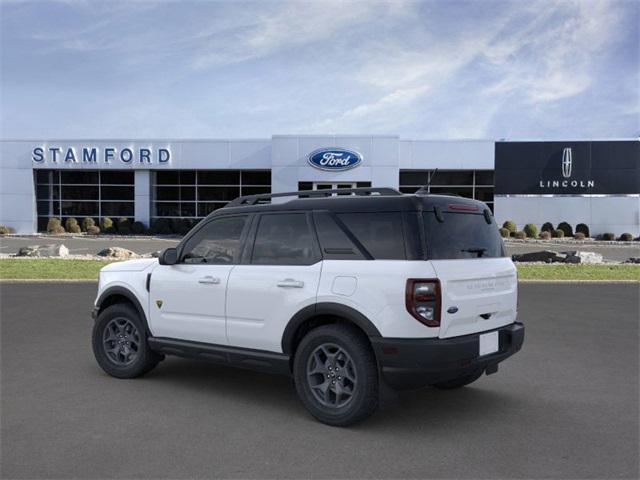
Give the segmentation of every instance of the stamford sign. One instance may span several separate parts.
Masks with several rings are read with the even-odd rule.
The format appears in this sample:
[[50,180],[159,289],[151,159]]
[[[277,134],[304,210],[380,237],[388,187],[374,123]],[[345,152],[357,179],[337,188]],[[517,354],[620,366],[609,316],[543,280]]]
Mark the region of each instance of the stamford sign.
[[308,157],[308,163],[315,168],[327,171],[344,171],[358,166],[362,161],[362,155],[358,152],[342,148],[321,148],[310,153]]
[[167,164],[171,162],[171,150],[167,148],[131,148],[127,147],[123,148],[109,147],[102,148],[94,147],[70,147],[48,146],[35,147],[32,151],[32,161],[37,164],[49,163],[60,164],[115,164],[119,163],[124,165]]

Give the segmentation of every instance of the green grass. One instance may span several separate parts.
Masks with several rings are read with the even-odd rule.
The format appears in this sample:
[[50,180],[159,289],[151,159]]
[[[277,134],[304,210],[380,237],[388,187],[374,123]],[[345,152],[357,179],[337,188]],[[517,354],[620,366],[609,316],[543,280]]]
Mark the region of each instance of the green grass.
[[[112,262],[107,260],[74,260],[52,259],[1,259],[0,264],[0,279],[60,279],[97,280],[100,268]],[[518,269],[519,279],[524,280],[633,280],[640,281],[640,265],[584,265],[562,264],[543,265],[537,264],[519,264]]]
[[113,262],[100,260],[76,260],[54,259],[0,259],[0,279],[56,279],[97,280],[99,270],[104,266]]
[[614,265],[602,264],[553,264],[549,265],[531,264],[518,264],[518,275],[520,280],[631,280],[640,281],[640,265],[628,264],[618,264]]

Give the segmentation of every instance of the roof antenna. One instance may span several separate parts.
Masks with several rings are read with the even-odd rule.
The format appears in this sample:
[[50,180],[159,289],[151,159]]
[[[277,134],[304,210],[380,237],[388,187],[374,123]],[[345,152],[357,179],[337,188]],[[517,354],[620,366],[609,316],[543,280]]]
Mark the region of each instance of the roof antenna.
[[438,171],[438,167],[434,169],[430,176],[430,177],[426,185],[420,188],[415,194],[418,195],[424,195],[429,193],[429,188],[432,182],[434,177]]

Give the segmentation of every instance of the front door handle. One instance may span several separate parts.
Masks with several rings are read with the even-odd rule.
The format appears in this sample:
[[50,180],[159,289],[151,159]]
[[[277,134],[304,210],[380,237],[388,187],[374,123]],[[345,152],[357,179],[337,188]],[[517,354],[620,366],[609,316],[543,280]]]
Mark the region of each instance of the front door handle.
[[212,276],[206,276],[198,279],[198,283],[205,284],[219,284],[220,282],[220,278],[216,278]]
[[277,287],[288,288],[303,288],[304,286],[304,282],[289,278],[277,282]]

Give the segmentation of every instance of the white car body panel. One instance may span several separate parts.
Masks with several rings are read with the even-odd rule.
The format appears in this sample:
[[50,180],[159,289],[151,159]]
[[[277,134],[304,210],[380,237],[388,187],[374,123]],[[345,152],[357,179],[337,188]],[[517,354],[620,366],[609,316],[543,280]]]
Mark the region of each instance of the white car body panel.
[[227,293],[227,337],[230,345],[254,349],[282,352],[281,343],[283,333],[291,317],[304,308],[315,303],[321,274],[322,262],[318,262],[312,265],[304,266],[236,265],[231,273]]
[[[509,258],[419,261],[373,260],[325,260],[310,266],[226,265],[184,265],[162,266],[155,260],[135,260],[111,264],[101,270],[98,298],[108,288],[118,286],[131,291],[138,299],[145,313],[151,333],[155,336],[278,352],[282,352],[282,337],[289,320],[300,310],[316,303],[337,303],[356,310],[369,319],[384,338],[447,338],[490,330],[515,322],[517,313],[517,277],[515,267]],[[427,327],[408,314],[405,303],[406,280],[410,278],[438,279],[442,287],[441,327]],[[286,280],[302,283],[302,287],[277,285]],[[151,290],[146,292],[146,276],[152,272]],[[198,283],[206,276],[220,281],[213,283]],[[451,307],[457,307],[457,313],[446,312]],[[489,319],[481,318],[481,314],[490,314]],[[163,302],[161,307],[156,306],[156,299]]]
[[[440,280],[442,293],[442,315],[439,337],[446,338],[470,334],[494,329],[515,322],[517,313],[517,276],[516,269],[510,258],[499,258],[451,260],[435,260],[431,262]],[[446,312],[451,306],[458,309],[454,315]],[[490,316],[485,319],[481,315]]]
[[[179,264],[177,265],[159,265],[153,272],[150,283],[149,302],[150,315],[148,321],[150,329],[154,336],[171,338],[223,345],[227,345],[225,310],[227,284],[233,265]],[[157,302],[162,302],[159,306]]]

